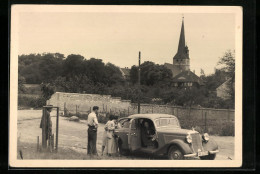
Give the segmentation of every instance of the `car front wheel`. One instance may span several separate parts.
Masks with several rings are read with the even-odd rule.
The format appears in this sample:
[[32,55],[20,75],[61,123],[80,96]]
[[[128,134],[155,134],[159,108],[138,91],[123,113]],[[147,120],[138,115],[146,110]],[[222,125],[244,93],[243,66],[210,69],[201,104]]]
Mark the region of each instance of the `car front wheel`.
[[168,159],[173,160],[183,160],[184,158],[184,156],[182,152],[179,148],[175,146],[171,146],[169,149],[168,154]]
[[203,160],[214,160],[216,158],[216,154],[210,154],[206,156],[201,156],[200,159]]

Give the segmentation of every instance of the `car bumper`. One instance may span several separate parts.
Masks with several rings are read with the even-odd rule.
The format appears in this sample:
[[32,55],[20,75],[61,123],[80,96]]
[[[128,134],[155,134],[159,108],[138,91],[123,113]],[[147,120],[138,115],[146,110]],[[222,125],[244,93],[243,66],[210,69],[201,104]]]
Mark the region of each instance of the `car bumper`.
[[215,154],[219,152],[219,150],[214,150],[216,151],[209,151],[209,154]]
[[[198,157],[199,156],[198,153],[191,153],[193,154],[187,154],[183,156],[185,157]],[[219,152],[219,150],[214,150],[216,151],[208,151],[208,154],[215,154]],[[206,156],[206,155],[205,154],[205,156]]]

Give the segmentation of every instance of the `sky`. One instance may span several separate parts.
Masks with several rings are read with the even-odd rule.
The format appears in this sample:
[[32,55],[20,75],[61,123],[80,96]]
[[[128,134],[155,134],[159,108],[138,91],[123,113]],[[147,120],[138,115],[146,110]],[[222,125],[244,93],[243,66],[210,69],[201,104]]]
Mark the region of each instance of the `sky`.
[[190,69],[200,76],[200,69],[204,70],[205,74],[209,74],[213,73],[219,59],[223,55],[225,51],[235,49],[235,15],[231,13],[157,13],[126,12],[122,13],[102,12],[47,12],[35,11],[31,12],[27,11],[19,13],[18,20],[18,54],[45,53],[43,52],[57,53],[61,53],[66,56],[70,54],[79,54],[88,59],[92,57],[101,59],[106,63],[110,62],[122,68],[138,64],[138,52],[141,51],[141,62],[147,61],[151,61],[157,64],[172,63],[173,58],[177,51],[181,28],[182,16],[184,16],[185,37],[187,46],[189,47],[190,59]]

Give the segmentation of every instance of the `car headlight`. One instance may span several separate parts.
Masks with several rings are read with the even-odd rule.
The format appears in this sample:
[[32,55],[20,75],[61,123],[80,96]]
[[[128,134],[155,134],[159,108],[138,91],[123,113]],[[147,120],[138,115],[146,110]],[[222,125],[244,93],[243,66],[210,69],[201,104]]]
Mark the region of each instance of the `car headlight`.
[[186,141],[189,143],[192,143],[192,138],[190,134],[189,133],[186,137]]
[[205,141],[208,141],[209,139],[209,135],[206,133],[204,133],[203,136],[202,136]]

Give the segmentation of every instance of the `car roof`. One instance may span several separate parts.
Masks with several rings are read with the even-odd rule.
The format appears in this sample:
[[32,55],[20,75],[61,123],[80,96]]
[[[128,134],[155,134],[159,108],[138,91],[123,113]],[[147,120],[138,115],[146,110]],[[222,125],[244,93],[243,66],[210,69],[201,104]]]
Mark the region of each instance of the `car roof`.
[[176,116],[167,114],[158,114],[155,113],[151,114],[136,114],[128,116],[128,118],[147,118],[153,120],[154,120],[158,118],[176,118]]

